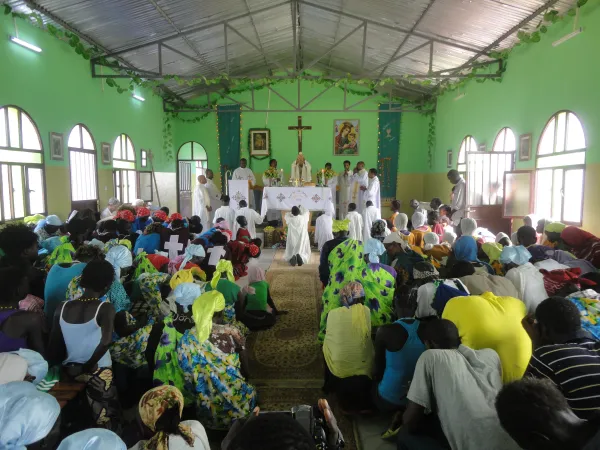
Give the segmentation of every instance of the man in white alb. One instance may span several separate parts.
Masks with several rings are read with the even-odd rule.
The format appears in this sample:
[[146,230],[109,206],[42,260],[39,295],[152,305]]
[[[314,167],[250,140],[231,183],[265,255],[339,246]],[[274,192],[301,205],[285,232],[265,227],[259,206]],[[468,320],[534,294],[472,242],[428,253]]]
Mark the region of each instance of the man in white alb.
[[368,173],[368,183],[364,191],[365,195],[365,202],[371,201],[378,210],[381,217],[381,211],[380,188],[380,183],[377,175],[378,173],[375,168],[371,168]]
[[250,181],[249,188],[249,193],[250,207],[254,207],[254,203],[255,203],[253,191],[252,189],[256,183],[256,179],[254,174],[251,169],[247,168],[247,161],[244,157],[240,161],[240,167],[235,170],[232,175],[232,180],[246,180]]
[[[250,234],[252,239],[256,239],[256,230],[255,225],[263,224],[263,218],[254,210],[249,208],[247,202],[244,200],[240,200],[239,205],[240,209],[235,214],[236,218],[239,216],[244,216],[247,221],[247,229]],[[234,239],[236,238],[238,229],[240,228],[236,220],[234,220],[233,231],[233,235]]]
[[217,219],[222,218],[226,220],[230,228],[235,226],[236,211],[231,207],[229,206],[230,202],[230,197],[225,194],[222,198],[223,205],[214,212],[214,218],[213,223],[216,224]]
[[212,212],[210,195],[206,187],[207,179],[204,175],[200,175],[194,191],[193,202],[193,214],[200,217],[202,225],[207,229],[210,227],[210,212]]
[[454,185],[452,197],[451,210],[451,215],[452,223],[455,227],[459,227],[462,218],[466,217],[466,183],[464,179],[457,170],[452,169],[447,174],[448,180]]
[[328,202],[325,209],[324,213],[317,218],[315,222],[315,241],[317,244],[319,252],[325,243],[330,240],[334,238],[332,230],[333,222],[334,217],[335,219],[335,207],[332,202]]
[[[336,192],[338,182],[338,178],[337,175],[330,178],[327,178],[327,172],[332,172],[332,164],[328,162],[328,163],[325,164],[325,172],[326,182],[327,186],[331,189],[332,202],[335,209],[337,193]],[[334,216],[335,218],[335,214],[334,212]]]
[[371,200],[366,201],[366,207],[363,213],[363,235],[362,239],[365,244],[367,240],[371,238],[371,228],[374,222],[381,219],[381,215],[379,209],[376,208]]
[[366,207],[366,197],[365,192],[368,185],[368,179],[369,181],[368,172],[364,169],[365,165],[363,161],[359,161],[356,168],[356,172],[353,177],[354,178],[353,195],[353,202],[356,203],[358,213],[362,215],[362,213]]
[[291,168],[291,178],[300,180],[301,179],[305,182],[312,182],[311,169],[311,165],[305,159],[302,153],[299,153],[296,160],[292,163]]
[[221,194],[220,190],[213,181],[214,177],[214,173],[211,169],[207,169],[206,172],[207,183],[206,184],[206,188],[208,191],[210,197],[212,210],[209,219],[211,224],[214,220],[214,211],[219,208],[220,208],[222,204],[221,199]]
[[351,201],[351,189],[354,183],[352,170],[351,172],[350,168],[351,162],[347,160],[343,162],[345,170],[338,175],[339,197],[339,218],[345,218],[348,211],[348,205]]
[[354,203],[350,203],[348,206],[349,211],[344,219],[348,219],[350,221],[349,226],[349,238],[360,241],[363,239],[363,217],[356,210],[356,206]]
[[286,249],[284,255],[284,260],[289,262],[293,266],[297,265],[301,266],[309,261],[311,252],[308,231],[309,212],[302,206],[293,206],[291,212],[286,213],[285,218],[288,228],[286,245]]

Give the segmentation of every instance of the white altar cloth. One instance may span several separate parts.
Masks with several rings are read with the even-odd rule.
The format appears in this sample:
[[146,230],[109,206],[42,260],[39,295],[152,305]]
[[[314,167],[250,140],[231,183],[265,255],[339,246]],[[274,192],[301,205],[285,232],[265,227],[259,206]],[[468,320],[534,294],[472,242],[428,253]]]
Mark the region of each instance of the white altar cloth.
[[[228,180],[228,189],[230,200],[230,207],[237,211],[240,209],[239,204],[240,200],[245,200],[249,204],[249,189],[248,180]],[[234,223],[229,226],[233,227]]]
[[263,191],[261,214],[264,217],[268,210],[291,210],[293,206],[303,206],[305,209],[313,211],[325,210],[327,203],[332,201],[331,189],[328,187],[265,187]]

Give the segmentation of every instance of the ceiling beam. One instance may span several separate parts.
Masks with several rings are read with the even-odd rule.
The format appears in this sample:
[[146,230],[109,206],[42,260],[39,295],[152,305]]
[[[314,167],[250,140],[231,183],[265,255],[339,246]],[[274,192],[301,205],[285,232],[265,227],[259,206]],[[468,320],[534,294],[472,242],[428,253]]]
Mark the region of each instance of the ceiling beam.
[[390,64],[394,61],[394,59],[402,49],[408,40],[413,34],[416,29],[425,16],[432,6],[436,0],[430,0],[429,4],[426,7],[411,28],[408,32],[404,37],[399,45],[393,54],[390,58],[388,62],[383,68],[378,77],[381,78],[387,69]]
[[289,73],[288,69],[287,69],[276,60],[268,58],[267,57],[263,49],[258,47],[251,41],[228,23],[225,25],[230,29],[236,34],[243,40],[249,44],[256,50],[261,54],[266,63],[271,62],[279,68],[285,72]]
[[[340,8],[340,12],[336,26],[333,42],[335,43],[337,40],[341,23],[343,16],[342,14],[347,0],[341,0],[342,2]],[[327,67],[329,69],[331,68],[331,64],[333,56],[333,53],[330,53],[329,60]]]
[[478,52],[466,62],[462,65],[452,70],[453,72],[457,72],[465,68],[480,57],[486,55],[502,42],[543,12],[558,2],[558,0],[549,0],[508,31],[503,34],[493,42],[483,49]]
[[339,45],[360,29],[363,27],[366,27],[366,22],[362,22],[361,24],[356,27],[347,34],[341,39],[333,44],[327,51],[320,56],[316,58],[307,66],[302,68],[302,70],[307,70],[314,66],[317,62],[330,53]]
[[[366,21],[368,24],[403,33],[408,33],[411,29],[391,25],[345,12],[341,13],[338,10],[317,4],[311,2],[307,0],[297,0],[299,4],[315,8],[335,14],[341,14],[346,17],[348,17],[360,22]],[[443,37],[434,36],[418,31],[414,31],[412,34],[419,37],[463,50],[473,53],[481,52],[481,49],[473,47],[467,44],[456,40]]]
[[[258,46],[263,56],[264,61],[266,66],[268,67],[268,63],[266,59],[265,54],[258,31],[253,18],[252,13],[249,17],[250,21],[252,25],[258,42]],[[247,9],[248,13],[251,13],[250,7],[248,3],[248,0],[243,0]],[[268,70],[269,74],[273,74],[270,68]]]

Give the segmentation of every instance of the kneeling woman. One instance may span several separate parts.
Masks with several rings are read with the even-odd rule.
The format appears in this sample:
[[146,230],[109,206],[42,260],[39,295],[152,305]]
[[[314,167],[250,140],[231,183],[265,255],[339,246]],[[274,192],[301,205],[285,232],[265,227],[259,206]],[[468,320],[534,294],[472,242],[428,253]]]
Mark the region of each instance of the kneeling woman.
[[86,381],[86,396],[92,412],[95,426],[119,432],[121,423],[121,409],[116,388],[113,383],[112,362],[109,349],[114,329],[115,310],[112,304],[100,300],[109,290],[113,282],[115,273],[112,265],[105,261],[96,261],[89,262],[82,273],[80,284],[84,291],[82,296],[74,300],[66,302],[56,308],[48,352],[50,363],[63,363],[66,373],[78,381]]
[[255,331],[267,329],[271,327],[275,324],[277,315],[287,312],[277,310],[270,293],[269,285],[266,279],[264,270],[258,266],[254,265],[248,267],[248,287],[242,290],[244,297],[241,301],[238,314],[241,322],[248,327],[251,331]]
[[361,284],[357,282],[352,282],[345,285],[340,292],[340,300],[342,307],[329,311],[326,320],[326,333],[323,345],[323,352],[326,363],[324,391],[336,393],[342,409],[346,411],[359,412],[370,409],[371,376],[373,367],[374,350],[371,338],[371,314],[369,308],[364,305],[365,297],[365,292]]

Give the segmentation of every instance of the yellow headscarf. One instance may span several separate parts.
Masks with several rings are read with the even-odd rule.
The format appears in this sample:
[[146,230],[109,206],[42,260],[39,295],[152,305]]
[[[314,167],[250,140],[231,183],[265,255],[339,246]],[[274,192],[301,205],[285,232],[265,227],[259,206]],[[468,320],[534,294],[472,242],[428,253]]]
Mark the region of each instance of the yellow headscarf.
[[225,306],[225,297],[219,292],[214,290],[204,293],[194,301],[192,308],[193,317],[196,327],[197,336],[200,343],[205,342],[208,338],[212,329],[212,320],[214,313],[224,310]]
[[228,280],[234,282],[235,280],[233,273],[233,267],[231,261],[222,259],[218,263],[212,279],[210,283],[212,288],[216,289],[218,282],[221,278],[221,273],[226,273]]
[[336,233],[342,231],[348,231],[349,229],[350,220],[349,219],[346,219],[342,220],[333,220],[332,227],[332,232]]
[[193,267],[190,269],[177,271],[173,276],[170,281],[170,285],[171,289],[175,289],[179,284],[186,283],[194,283],[194,275],[198,276],[201,280],[206,281],[206,275],[204,271],[197,267]]
[[490,263],[497,261],[499,261],[503,248],[502,244],[494,243],[485,243],[482,245],[482,249],[489,259]]

